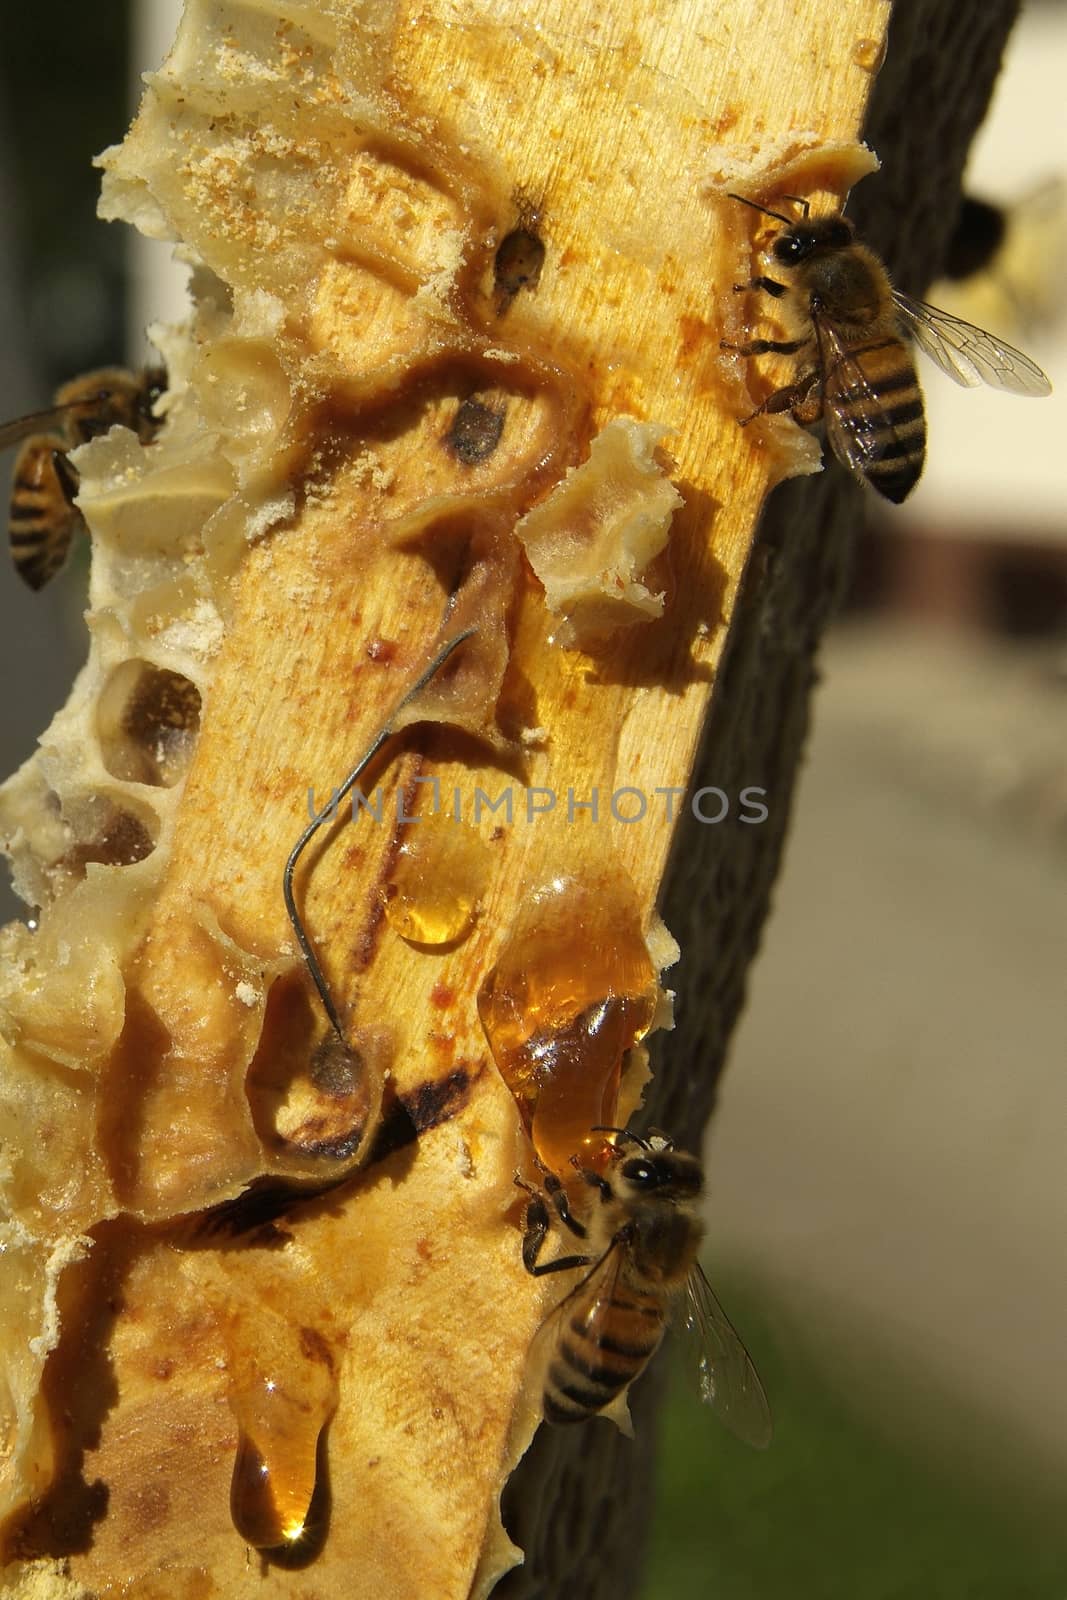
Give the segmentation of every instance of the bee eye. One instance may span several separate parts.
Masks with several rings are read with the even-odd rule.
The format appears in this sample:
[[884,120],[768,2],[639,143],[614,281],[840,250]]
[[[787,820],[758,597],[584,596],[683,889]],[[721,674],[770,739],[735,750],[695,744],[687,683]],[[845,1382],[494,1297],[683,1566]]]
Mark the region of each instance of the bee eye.
[[653,1164],[645,1160],[639,1158],[627,1161],[622,1170],[624,1178],[634,1186],[649,1188],[655,1186],[659,1181],[659,1173]]
[[773,244],[772,251],[776,259],[785,264],[794,262],[802,257],[806,252],[806,242],[798,234],[791,232],[778,237]]

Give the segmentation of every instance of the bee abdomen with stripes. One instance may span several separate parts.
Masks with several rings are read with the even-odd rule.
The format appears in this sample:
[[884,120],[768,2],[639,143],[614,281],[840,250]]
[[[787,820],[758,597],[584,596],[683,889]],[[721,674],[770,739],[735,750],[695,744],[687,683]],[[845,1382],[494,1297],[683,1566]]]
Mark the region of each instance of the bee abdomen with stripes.
[[860,469],[873,488],[894,503],[902,503],[917,481],[925,463],[926,429],[923,399],[914,365],[907,348],[900,339],[890,338],[854,350],[850,355],[867,380],[868,393],[853,386],[839,401],[838,419],[842,427],[858,422],[875,447]]
[[[62,566],[68,554],[74,534],[83,526],[82,516],[72,502],[69,482],[63,476],[65,441],[57,436],[43,435],[27,441],[17,458],[9,514],[9,537],[12,560],[20,577],[34,590],[42,588]],[[69,470],[76,490],[76,476]]]
[[577,1309],[564,1323],[545,1381],[544,1413],[547,1420],[556,1424],[578,1422],[602,1411],[637,1377],[659,1345],[665,1325],[663,1300],[629,1290],[606,1301],[594,1301]]

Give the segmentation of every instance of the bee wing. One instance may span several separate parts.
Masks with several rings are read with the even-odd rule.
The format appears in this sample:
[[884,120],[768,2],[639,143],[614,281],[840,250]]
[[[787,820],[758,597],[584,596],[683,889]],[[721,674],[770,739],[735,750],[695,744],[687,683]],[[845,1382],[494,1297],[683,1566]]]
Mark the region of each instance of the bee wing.
[[[551,1346],[553,1352],[565,1338],[568,1328],[596,1344],[610,1314],[624,1253],[621,1241],[615,1239],[588,1269],[573,1289],[569,1291],[549,1315]],[[575,1311],[580,1307],[580,1316],[575,1318]]]
[[5,449],[35,434],[45,432],[61,424],[69,406],[50,408],[21,417],[0,425],[0,450]]
[[697,1263],[688,1278],[682,1324],[701,1399],[712,1408],[729,1429],[744,1442],[758,1449],[766,1449],[772,1438],[772,1423],[767,1398],[751,1358],[718,1301],[701,1267]]
[[1044,372],[1022,352],[967,322],[924,302],[914,300],[898,291],[892,291],[898,315],[905,330],[945,374],[967,388],[985,384],[996,389],[1027,396],[1043,396],[1051,393],[1051,384]]
[[823,410],[828,442],[843,464],[862,477],[899,437],[888,415],[884,404],[870,383],[861,366],[831,324],[823,318],[814,318],[822,372]]

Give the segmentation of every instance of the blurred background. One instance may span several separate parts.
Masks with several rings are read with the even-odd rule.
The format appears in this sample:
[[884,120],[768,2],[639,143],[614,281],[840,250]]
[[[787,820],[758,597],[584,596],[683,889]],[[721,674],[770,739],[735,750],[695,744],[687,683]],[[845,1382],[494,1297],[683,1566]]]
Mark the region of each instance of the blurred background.
[[[91,158],[122,138],[141,93],[140,73],[159,65],[176,29],[181,0],[111,0],[101,7],[64,6],[61,27],[48,9],[0,0],[0,414],[2,422],[47,406],[57,385],[96,366],[143,361],[148,351],[143,332],[146,322],[179,318],[186,273],[170,260],[170,246],[134,238],[131,230],[95,218],[100,178]],[[10,772],[32,753],[38,736],[64,701],[87,652],[82,617],[87,589],[88,551],[81,539],[67,568],[38,594],[32,594],[15,575],[6,557],[0,562],[0,667],[7,686],[0,736],[0,770]],[[0,892],[0,921],[22,912],[4,877]],[[6,497],[15,451],[0,459],[0,492]]]
[[[931,290],[930,298],[1027,348],[1058,384],[1051,402],[961,391],[926,368],[931,462],[906,510],[869,506],[849,605],[825,647],[811,743],[787,859],[709,1144],[709,1274],[761,1370],[776,1419],[775,1445],[763,1456],[734,1443],[677,1385],[665,1416],[657,1514],[643,1600],[708,1596],[710,1600],[1067,1600],[1067,727],[1067,331],[1063,261],[1067,260],[1067,9],[1038,0],[1024,8],[992,114],[974,150],[968,188],[1007,213],[974,211],[961,238],[958,269],[972,267],[1000,240],[987,267]],[[0,91],[0,419],[46,405],[56,384],[93,365],[141,357],[144,322],[175,315],[177,272],[165,246],[135,246],[127,231],[94,220],[98,178],[88,158],[122,137],[143,68],[159,63],[179,6],[171,0],[65,9],[63,21],[7,0]],[[0,650],[5,684],[0,766],[7,773],[29,755],[84,658],[85,551],[36,597],[0,563]],[[3,916],[25,913],[5,888]]]
[[973,268],[995,246],[987,268],[930,287],[929,299],[1027,349],[1051,375],[1057,394],[1040,402],[957,388],[920,360],[931,437],[927,471],[904,509],[869,503],[850,601],[822,652],[813,731],[781,879],[708,1142],[710,1276],[764,1377],[777,1427],[771,1450],[756,1456],[705,1417],[680,1378],[672,1387],[660,1453],[658,1514],[642,1600],[898,1600],[1063,1600],[1067,1593],[1067,287],[1067,7],[1024,5],[989,117],[971,153],[967,192],[996,207],[969,206],[953,255],[957,271]]

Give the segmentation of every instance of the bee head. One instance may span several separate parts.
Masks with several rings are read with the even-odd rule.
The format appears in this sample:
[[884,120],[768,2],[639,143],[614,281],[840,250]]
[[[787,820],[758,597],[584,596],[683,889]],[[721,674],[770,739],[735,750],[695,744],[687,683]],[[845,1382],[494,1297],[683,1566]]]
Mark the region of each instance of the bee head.
[[69,413],[67,430],[73,444],[82,444],[108,432],[116,424],[131,427],[136,426],[137,398],[132,377],[122,369],[102,369],[66,386],[57,395],[61,409]]
[[79,418],[77,424],[79,431],[89,439],[105,434],[116,422],[125,420],[123,402],[124,398],[118,390],[111,388],[104,388],[91,398],[91,404],[96,408]]
[[841,215],[805,220],[791,226],[776,237],[770,250],[776,260],[786,266],[795,266],[816,254],[845,249],[854,241],[854,229],[852,223]]
[[697,1199],[703,1191],[703,1172],[700,1162],[692,1155],[671,1149],[652,1149],[624,1157],[618,1170],[618,1176],[635,1197],[648,1197],[675,1202],[683,1202]]

